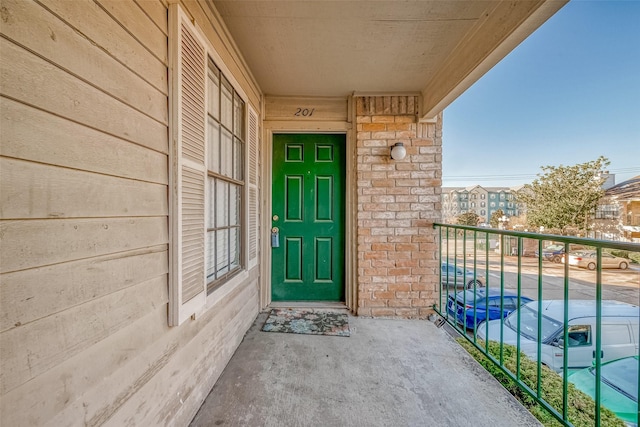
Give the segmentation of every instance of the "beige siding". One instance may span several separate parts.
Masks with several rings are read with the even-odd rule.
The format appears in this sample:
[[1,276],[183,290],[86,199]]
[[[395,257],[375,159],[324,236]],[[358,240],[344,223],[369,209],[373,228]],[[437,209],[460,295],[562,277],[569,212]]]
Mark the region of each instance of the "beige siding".
[[[4,0],[0,44],[0,136],[0,425],[185,425],[193,417],[258,312],[257,267],[220,292],[216,305],[179,327],[167,326],[169,253],[168,208],[168,41],[167,2],[163,0],[93,0],[57,1]],[[208,37],[250,103],[259,111],[261,94],[214,11],[207,6],[188,1],[187,10]]]

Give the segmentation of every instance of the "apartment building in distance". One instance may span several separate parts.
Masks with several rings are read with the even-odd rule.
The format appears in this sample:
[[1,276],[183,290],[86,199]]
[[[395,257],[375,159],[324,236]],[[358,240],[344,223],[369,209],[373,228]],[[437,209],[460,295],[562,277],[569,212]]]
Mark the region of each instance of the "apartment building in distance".
[[442,208],[443,220],[448,221],[464,213],[473,212],[477,214],[480,218],[480,223],[489,223],[491,216],[495,211],[502,210],[507,217],[519,216],[520,211],[515,199],[515,193],[520,190],[523,186],[509,187],[483,187],[479,185],[465,187],[442,187]]

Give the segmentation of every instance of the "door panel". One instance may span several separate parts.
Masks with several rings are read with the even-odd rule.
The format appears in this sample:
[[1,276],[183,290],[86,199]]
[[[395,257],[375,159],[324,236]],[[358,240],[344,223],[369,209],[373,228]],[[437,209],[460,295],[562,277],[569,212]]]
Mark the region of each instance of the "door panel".
[[344,219],[345,135],[287,134],[274,136],[273,147],[272,227],[278,227],[278,246],[272,248],[272,301],[316,300],[344,301]]

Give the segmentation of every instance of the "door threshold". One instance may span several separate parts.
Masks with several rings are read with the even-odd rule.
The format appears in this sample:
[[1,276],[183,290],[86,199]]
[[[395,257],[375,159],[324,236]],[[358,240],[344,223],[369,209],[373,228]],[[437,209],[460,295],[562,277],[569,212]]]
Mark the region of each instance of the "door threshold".
[[349,310],[344,302],[322,301],[279,301],[275,302],[271,302],[267,308],[307,308],[330,309],[340,309]]

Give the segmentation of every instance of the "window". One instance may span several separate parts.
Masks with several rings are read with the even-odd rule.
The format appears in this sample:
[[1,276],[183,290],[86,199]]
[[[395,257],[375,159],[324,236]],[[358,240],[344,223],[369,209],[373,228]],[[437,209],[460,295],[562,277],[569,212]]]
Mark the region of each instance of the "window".
[[591,345],[591,327],[588,325],[573,325],[568,327],[568,347],[587,346]]
[[481,198],[480,196],[481,199],[485,199],[485,194],[481,194]]
[[595,215],[595,219],[617,219],[619,216],[619,210],[618,205],[601,205],[597,207]]
[[209,292],[218,284],[239,270],[242,264],[242,225],[244,198],[245,115],[245,104],[229,82],[210,57],[209,59],[207,85],[208,94],[207,117],[208,122],[207,143],[207,193],[208,202],[206,216],[206,277]]
[[486,207],[486,202],[481,202],[481,207]]
[[[502,304],[504,310],[511,311],[515,310],[516,306],[517,299],[516,298],[508,297],[504,297]],[[493,298],[489,300],[489,307],[491,308],[500,309],[501,303],[501,302],[500,298]]]
[[495,199],[495,194],[491,194],[490,197],[491,199]]

